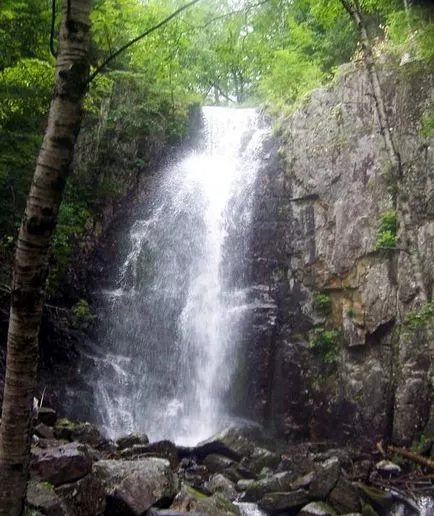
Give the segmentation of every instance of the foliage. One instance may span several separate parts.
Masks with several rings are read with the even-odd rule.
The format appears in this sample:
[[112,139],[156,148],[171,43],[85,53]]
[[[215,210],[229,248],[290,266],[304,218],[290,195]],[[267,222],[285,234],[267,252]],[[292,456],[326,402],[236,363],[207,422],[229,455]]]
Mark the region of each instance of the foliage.
[[428,321],[434,319],[434,302],[431,302],[424,305],[420,310],[408,312],[405,317],[404,324],[413,330],[417,330],[422,328]]
[[96,318],[95,314],[92,312],[90,307],[88,303],[85,299],[81,299],[73,306],[72,310],[75,320],[75,326],[81,329],[85,329],[89,327]]
[[337,363],[340,354],[339,333],[335,330],[328,330],[322,327],[314,329],[309,344],[310,349],[313,355],[320,359],[325,364],[333,365]]
[[398,226],[397,214],[395,210],[390,210],[385,212],[380,216],[379,227],[377,234],[375,246],[375,250],[382,250],[393,249],[397,246],[398,240],[397,232]]
[[432,112],[427,112],[423,114],[422,118],[422,122],[421,135],[423,138],[428,139],[434,135],[434,112],[430,111]]
[[331,300],[329,295],[321,293],[320,293],[314,296],[313,304],[314,308],[317,312],[318,312],[323,315],[326,315],[330,313],[331,307]]
[[[203,0],[193,8],[119,55],[92,83],[85,101],[86,125],[95,137],[86,157],[77,160],[59,217],[59,225],[53,244],[54,271],[50,274],[50,295],[56,290],[71,257],[74,243],[90,219],[96,219],[105,202],[118,200],[131,188],[140,171],[149,165],[149,156],[158,145],[174,144],[184,137],[189,105],[200,102],[257,104],[264,101],[282,115],[292,112],[310,92],[334,76],[339,65],[350,60],[357,50],[357,34],[340,0],[303,0],[258,2],[249,0],[243,2]],[[13,245],[22,215],[45,125],[47,109],[52,92],[54,60],[49,51],[51,4],[50,0],[4,0],[0,12],[0,197],[0,280],[7,281]],[[165,17],[180,5],[179,0],[95,0],[93,4],[91,62],[95,69],[109,54]],[[434,35],[431,11],[413,5],[407,11],[400,0],[366,0],[361,3],[371,34],[384,44],[381,51],[394,51],[398,56],[406,52],[413,58],[431,62],[434,58]],[[380,229],[376,248],[396,247],[396,229]],[[429,138],[433,131],[432,114],[426,113],[422,120],[422,137]],[[141,151],[131,151],[131,142],[139,142]]]

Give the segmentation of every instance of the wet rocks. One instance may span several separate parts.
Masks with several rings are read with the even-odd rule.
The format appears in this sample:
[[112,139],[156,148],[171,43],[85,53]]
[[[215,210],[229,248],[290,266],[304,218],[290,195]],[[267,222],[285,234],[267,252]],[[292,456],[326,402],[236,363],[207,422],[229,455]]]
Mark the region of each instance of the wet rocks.
[[43,450],[35,448],[32,451],[30,469],[32,477],[40,480],[49,482],[55,486],[77,480],[90,473],[92,468],[92,458],[89,448],[85,445],[78,443],[68,443],[68,444],[50,448]]
[[129,448],[131,448],[136,445],[149,445],[149,440],[148,436],[144,433],[132,433],[120,438],[115,442],[119,450],[123,450]]
[[164,459],[156,458],[147,458],[134,461],[104,460],[95,463],[93,467],[93,474],[102,480],[107,499],[107,506],[115,510],[125,510],[126,506],[132,514],[141,515],[153,505],[157,503],[171,503],[178,491],[178,477],[170,468],[170,463]]

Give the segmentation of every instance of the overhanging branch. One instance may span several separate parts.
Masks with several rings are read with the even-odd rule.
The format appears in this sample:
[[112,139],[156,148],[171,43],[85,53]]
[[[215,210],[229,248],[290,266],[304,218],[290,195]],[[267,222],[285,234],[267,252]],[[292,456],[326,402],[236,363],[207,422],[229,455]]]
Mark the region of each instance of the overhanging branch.
[[88,84],[90,84],[95,78],[107,65],[110,62],[123,52],[136,43],[147,36],[151,33],[157,30],[166,24],[185,10],[189,8],[201,0],[193,0],[186,4],[175,11],[156,25],[147,30],[143,33],[130,41],[108,57],[102,64],[98,66],[94,72],[89,76]]

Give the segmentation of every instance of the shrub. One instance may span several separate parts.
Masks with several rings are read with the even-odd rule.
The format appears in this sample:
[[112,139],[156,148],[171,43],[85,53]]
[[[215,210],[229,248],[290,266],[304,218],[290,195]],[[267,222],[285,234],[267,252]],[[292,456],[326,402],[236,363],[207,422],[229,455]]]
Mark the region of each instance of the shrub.
[[315,329],[311,339],[310,338],[309,346],[312,353],[326,364],[335,365],[339,359],[340,347],[338,339],[340,334],[335,330],[327,330],[322,328]]
[[319,313],[323,315],[326,315],[330,313],[331,309],[331,302],[330,297],[326,294],[321,294],[321,293],[314,296],[313,305],[315,310]]
[[385,212],[380,216],[379,227],[376,240],[375,247],[376,250],[383,250],[392,249],[396,248],[398,241],[397,233],[398,225],[397,214],[395,210],[390,210]]

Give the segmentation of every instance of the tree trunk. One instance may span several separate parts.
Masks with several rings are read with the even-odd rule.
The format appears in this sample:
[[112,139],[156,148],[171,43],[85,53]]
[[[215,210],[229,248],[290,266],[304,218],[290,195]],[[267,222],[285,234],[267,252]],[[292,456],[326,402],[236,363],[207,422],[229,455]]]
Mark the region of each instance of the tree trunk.
[[38,350],[38,335],[43,304],[44,290],[47,275],[50,240],[55,227],[60,203],[73,158],[73,150],[82,120],[82,101],[85,93],[89,73],[88,52],[91,0],[64,0],[59,38],[59,53],[57,58],[54,96],[50,108],[47,128],[40,152],[17,243],[11,292],[11,306],[8,336],[6,373],[0,439],[0,515],[16,516],[23,515],[28,473],[33,405],[33,399],[35,391]]
[[391,165],[393,177],[398,187],[398,195],[396,201],[396,209],[399,222],[401,244],[408,254],[412,269],[414,280],[418,288],[418,296],[421,304],[427,303],[428,299],[424,282],[417,239],[413,230],[412,214],[408,199],[402,187],[403,171],[401,159],[392,135],[379,79],[376,68],[371,44],[367,30],[362,18],[359,0],[341,0],[342,4],[353,20],[358,31],[366,65],[373,92],[380,128]]

